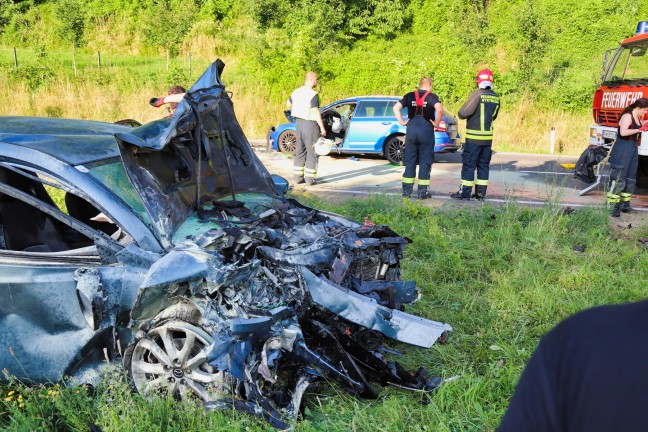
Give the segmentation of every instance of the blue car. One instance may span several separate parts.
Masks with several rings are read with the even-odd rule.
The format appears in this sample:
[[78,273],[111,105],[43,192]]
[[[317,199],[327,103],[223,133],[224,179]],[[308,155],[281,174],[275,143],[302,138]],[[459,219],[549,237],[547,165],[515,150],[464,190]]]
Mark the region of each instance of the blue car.
[[[327,137],[336,143],[332,151],[348,154],[382,154],[391,164],[401,164],[403,156],[406,128],[398,123],[392,109],[395,104],[401,98],[392,96],[369,96],[365,97],[352,97],[334,102],[321,108],[322,117],[327,131]],[[445,109],[440,127],[435,129],[435,153],[454,152],[460,148],[460,143],[456,118]],[[293,152],[296,146],[296,126],[288,110],[286,115],[290,122],[271,128],[268,134],[268,147],[281,152]],[[407,108],[402,108],[403,119],[407,119]],[[338,122],[338,128],[333,127]]]

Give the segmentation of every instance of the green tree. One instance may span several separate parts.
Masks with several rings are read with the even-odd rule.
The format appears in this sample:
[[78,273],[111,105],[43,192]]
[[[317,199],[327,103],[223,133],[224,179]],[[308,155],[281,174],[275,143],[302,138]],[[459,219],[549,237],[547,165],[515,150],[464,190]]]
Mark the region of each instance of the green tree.
[[179,46],[191,29],[198,16],[199,9],[194,1],[172,0],[155,0],[140,13],[139,22],[146,41],[150,46],[168,49],[170,54],[175,55],[178,53]]
[[85,4],[78,0],[60,0],[54,3],[53,14],[55,19],[53,23],[55,33],[63,40],[71,44],[73,48],[80,47],[83,43],[86,25]]
[[406,9],[407,2],[400,0],[358,0],[347,3],[347,21],[346,25],[348,32],[356,36],[365,36],[369,34],[374,34],[380,36],[392,36],[402,27],[405,21]]

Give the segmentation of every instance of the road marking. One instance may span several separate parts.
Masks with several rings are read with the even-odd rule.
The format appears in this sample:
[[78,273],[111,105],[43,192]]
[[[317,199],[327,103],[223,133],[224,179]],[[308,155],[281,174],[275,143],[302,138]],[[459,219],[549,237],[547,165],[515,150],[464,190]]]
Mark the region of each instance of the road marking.
[[[381,194],[392,196],[400,196],[402,193],[390,192],[367,191],[359,190],[337,189],[332,189],[312,187],[306,188],[299,188],[299,190],[318,192],[322,192],[346,194],[366,195]],[[523,200],[512,198],[503,199],[493,198],[487,198],[485,202],[502,203],[511,203],[531,205],[546,205],[548,201],[535,201]],[[558,205],[565,207],[579,207],[583,208],[590,207],[595,207],[604,203],[590,205],[592,204],[583,204],[562,202]],[[447,196],[431,195],[430,199],[453,200],[451,197]],[[648,212],[648,208],[639,208],[633,207],[633,210],[643,212]],[[477,200],[470,200],[478,202]]]
[[523,173],[542,174],[562,175],[573,175],[573,173],[567,173],[549,172],[545,172],[526,170],[521,170],[517,172]]

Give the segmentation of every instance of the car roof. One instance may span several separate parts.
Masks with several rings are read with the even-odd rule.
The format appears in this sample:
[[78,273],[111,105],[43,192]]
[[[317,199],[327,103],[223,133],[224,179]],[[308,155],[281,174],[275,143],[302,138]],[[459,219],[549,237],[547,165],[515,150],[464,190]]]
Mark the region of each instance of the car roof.
[[72,165],[78,165],[118,157],[120,153],[113,133],[122,132],[128,132],[132,128],[105,122],[83,120],[51,118],[25,117],[9,117],[0,117],[0,142],[32,149],[51,156]]
[[353,102],[359,102],[365,100],[400,100],[401,98],[400,96],[380,95],[374,95],[370,96],[356,96],[350,97],[332,102],[326,105],[334,105],[342,103]]

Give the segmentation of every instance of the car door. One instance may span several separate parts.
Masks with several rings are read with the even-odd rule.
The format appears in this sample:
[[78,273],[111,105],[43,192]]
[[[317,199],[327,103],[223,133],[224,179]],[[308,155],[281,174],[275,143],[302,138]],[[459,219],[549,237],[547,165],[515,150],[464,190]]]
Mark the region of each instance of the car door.
[[[321,113],[323,121],[327,130],[327,138],[333,140],[343,148],[347,147],[347,138],[351,123],[357,104],[354,102],[347,102],[343,103],[334,104],[322,109]],[[341,130],[338,132],[333,131],[331,122],[334,117],[339,117],[341,124]]]
[[[80,375],[114,354],[113,329],[118,310],[122,280],[130,280],[114,256],[124,247],[108,235],[83,223],[59,210],[47,190],[34,173],[1,164],[0,169],[0,297],[0,367],[11,376],[36,382],[55,382],[67,375]],[[113,231],[120,234],[120,227],[113,223]]]
[[371,100],[362,100],[355,111],[345,143],[345,147],[352,151],[363,152],[381,152],[384,140],[398,125],[393,113],[392,108],[394,102],[387,100]]

